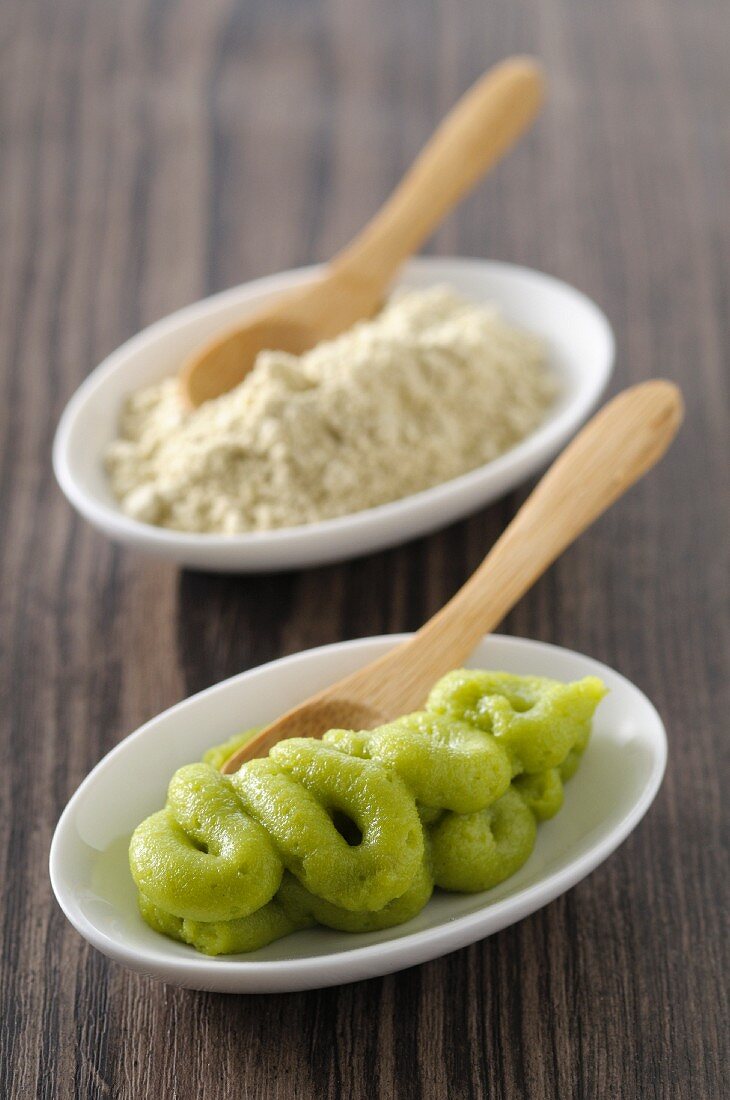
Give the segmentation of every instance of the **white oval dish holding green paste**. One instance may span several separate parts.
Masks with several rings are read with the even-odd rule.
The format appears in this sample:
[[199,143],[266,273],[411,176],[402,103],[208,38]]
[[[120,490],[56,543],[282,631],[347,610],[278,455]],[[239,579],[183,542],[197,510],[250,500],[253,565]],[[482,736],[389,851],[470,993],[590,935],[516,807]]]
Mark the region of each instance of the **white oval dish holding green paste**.
[[[666,758],[666,738],[662,722],[647,698],[622,676],[588,657],[542,643],[490,635],[476,649],[469,667],[498,669],[521,676],[543,676],[566,682],[597,676],[609,691],[595,712],[592,735],[575,777],[565,784],[564,805],[554,818],[541,821],[529,856],[514,873],[484,893],[451,893],[441,889],[410,919],[398,926],[358,932],[311,926],[289,934],[249,954],[208,957],[151,929],[141,918],[128,862],[129,840],[138,823],[162,807],[172,773],[200,757],[210,746],[212,730],[221,741],[240,732],[243,726],[263,724],[308,695],[381,655],[404,637],[390,636],[334,645],[299,654],[237,676],[191,698],[153,719],[108,754],[81,785],[62,815],[52,843],[50,866],[53,889],[68,918],[87,940],[104,953],[131,968],[188,987],[229,992],[265,992],[315,988],[384,974],[430,959],[483,938],[530,914],[581,880],[616,848],[644,815],[661,782]],[[446,858],[441,869],[446,883],[451,872]]]
[[[353,488],[353,511],[342,515],[344,484],[358,467],[351,454],[340,470],[324,455],[322,468],[333,481],[323,502],[314,497],[294,508],[297,495],[283,491],[293,486],[288,455],[307,416],[273,442],[282,453],[282,497],[252,485],[252,497],[238,513],[224,492],[211,512],[193,492],[188,512],[185,487],[210,485],[206,462],[237,470],[240,457],[216,448],[191,448],[197,471],[177,472],[171,485],[153,463],[140,465],[137,446],[115,448],[123,407],[133,393],[175,375],[190,350],[278,292],[306,281],[314,269],[287,272],[238,287],[191,305],[149,327],[111,354],[78,389],[62,416],[54,444],[54,467],[61,489],[83,516],[113,539],[190,567],[220,571],[257,572],[320,565],[394,545],[449,524],[509,491],[547,463],[569,439],[596,404],[611,373],[614,347],[611,329],[602,312],[579,291],[545,274],[512,265],[475,260],[422,257],[406,265],[394,291],[447,286],[459,297],[480,306],[492,306],[501,320],[495,329],[525,334],[524,352],[536,340],[554,391],[550,395],[535,385],[516,403],[514,422],[499,416],[484,432],[495,437],[479,458],[474,441],[432,474],[414,462],[403,484],[410,495],[369,506],[389,493],[388,478],[373,479],[372,494]],[[248,440],[249,456],[242,463],[255,479],[266,473],[266,465],[252,461],[250,451],[263,445],[255,430]],[[116,484],[129,515],[114,497],[105,466],[111,454]],[[306,473],[306,483],[318,484],[316,461]],[[173,461],[187,460],[185,449],[172,448]],[[243,522],[273,529],[237,530]],[[159,523],[196,527],[195,531],[172,529]],[[321,505],[326,518],[308,523]],[[226,432],[237,419],[223,416]],[[274,356],[275,371],[289,369]],[[483,464],[453,476],[478,460]],[[281,526],[290,516],[298,525]],[[198,409],[203,425],[209,415]],[[150,425],[152,440],[158,425]]]

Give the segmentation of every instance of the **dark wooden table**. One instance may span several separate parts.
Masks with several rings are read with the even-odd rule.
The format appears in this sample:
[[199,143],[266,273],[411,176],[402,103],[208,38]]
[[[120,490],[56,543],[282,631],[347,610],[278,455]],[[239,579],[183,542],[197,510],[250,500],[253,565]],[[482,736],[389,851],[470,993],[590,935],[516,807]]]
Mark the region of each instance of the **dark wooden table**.
[[[727,867],[721,844],[729,793],[727,390],[730,137],[730,13],[725,0],[441,0],[123,0],[4,0],[0,17],[0,267],[2,563],[2,829],[2,998],[0,1096],[9,1098],[282,1097],[678,1097],[702,1100],[727,1095]],[[86,946],[66,922],[51,896],[46,867],[50,835],[64,803],[91,766],[118,740],[161,709],[222,678],[280,655],[329,641],[416,627],[467,577],[514,512],[522,492],[429,539],[339,566],[264,578],[194,576],[114,548],[75,517],[51,479],[50,446],[62,405],[93,366],[121,341],[164,313],[220,287],[331,254],[371,214],[454,98],[490,63],[518,49],[541,55],[550,75],[550,104],[535,133],[437,234],[430,251],[507,259],[553,272],[595,295],[615,325],[619,345],[614,389],[656,374],[674,378],[684,389],[689,414],[680,439],[662,467],[580,540],[509,616],[506,631],[577,648],[615,666],[648,692],[667,721],[671,745],[668,774],[655,806],[630,840],[587,880],[539,913],[482,943],[386,979],[291,996],[229,997],[169,988],[126,972]]]

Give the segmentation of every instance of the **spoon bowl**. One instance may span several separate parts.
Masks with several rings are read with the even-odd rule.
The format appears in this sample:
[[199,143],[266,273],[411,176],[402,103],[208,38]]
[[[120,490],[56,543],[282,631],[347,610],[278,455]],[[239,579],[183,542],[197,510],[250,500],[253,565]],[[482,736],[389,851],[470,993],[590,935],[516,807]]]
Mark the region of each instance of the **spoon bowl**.
[[364,639],[310,650],[240,674],[190,698],[151,720],[117,746],[100,762],[74,794],[59,821],[51,846],[50,873],[55,896],[72,925],[98,950],[131,969],[176,985],[232,993],[283,992],[323,987],[386,974],[434,958],[484,938],[534,912],[584,878],[626,838],[645,813],[659,788],[666,761],[666,736],[661,719],[645,695],[620,674],[589,657],[540,642],[493,635],[480,641],[466,665],[570,681],[588,675],[600,676],[610,690],[596,712],[593,736],[576,775],[567,785],[562,813],[540,826],[535,851],[519,872],[496,888],[483,894],[463,895],[437,891],[423,911],[407,924],[379,932],[353,935],[320,928],[298,932],[249,955],[208,958],[151,930],[138,915],[135,888],[128,869],[127,850],[131,832],[141,820],[164,804],[169,778],[178,767],[200,758],[213,741],[222,741],[249,726],[268,723],[281,711],[388,653],[408,635]]

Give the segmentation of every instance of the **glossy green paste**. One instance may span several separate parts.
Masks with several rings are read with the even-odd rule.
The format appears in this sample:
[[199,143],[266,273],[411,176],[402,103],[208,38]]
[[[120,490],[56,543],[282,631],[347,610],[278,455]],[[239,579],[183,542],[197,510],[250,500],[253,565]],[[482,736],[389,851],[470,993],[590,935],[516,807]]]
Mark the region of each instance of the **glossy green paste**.
[[251,951],[293,931],[316,923],[354,933],[405,923],[422,909],[435,887],[470,893],[489,889],[515,873],[533,851],[537,823],[555,815],[563,803],[563,782],[574,773],[589,737],[594,710],[606,691],[600,680],[590,676],[572,684],[496,672],[455,670],[436,684],[423,710],[368,732],[332,730],[321,740],[289,739],[276,744],[268,758],[249,761],[230,777],[220,775],[219,766],[251,732],[207,752],[203,762],[180,768],[170,783],[166,807],[146,820],[133,832],[129,863],[139,894],[141,915],[152,928],[211,955]]

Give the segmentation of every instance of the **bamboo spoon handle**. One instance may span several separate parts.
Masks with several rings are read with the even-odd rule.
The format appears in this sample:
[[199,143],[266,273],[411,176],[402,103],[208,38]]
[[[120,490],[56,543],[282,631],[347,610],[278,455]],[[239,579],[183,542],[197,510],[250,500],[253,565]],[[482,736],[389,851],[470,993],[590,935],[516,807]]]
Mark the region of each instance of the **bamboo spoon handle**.
[[369,684],[368,697],[387,710],[397,698],[404,712],[422,705],[429,689],[439,677],[465,660],[483,635],[493,630],[529,588],[571,543],[657,462],[674,438],[684,413],[680,390],[667,380],[653,380],[623,391],[596,414],[551,466],[476,571],[450,601],[395,653],[386,654],[379,671],[375,662],[349,678],[346,687],[358,693]]
[[333,268],[386,286],[404,260],[410,256],[432,232],[447,213],[510,148],[533,121],[540,109],[544,94],[543,71],[533,58],[516,56],[508,59],[489,70],[462,98],[442,122],[390,198],[363,230],[332,262]]

